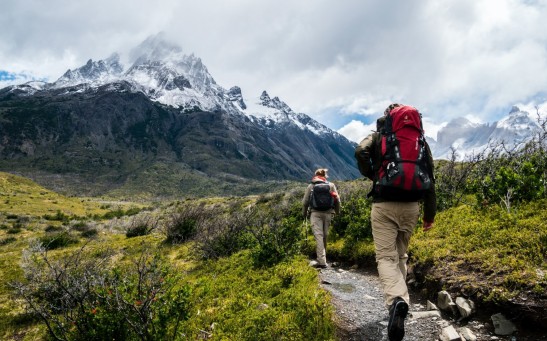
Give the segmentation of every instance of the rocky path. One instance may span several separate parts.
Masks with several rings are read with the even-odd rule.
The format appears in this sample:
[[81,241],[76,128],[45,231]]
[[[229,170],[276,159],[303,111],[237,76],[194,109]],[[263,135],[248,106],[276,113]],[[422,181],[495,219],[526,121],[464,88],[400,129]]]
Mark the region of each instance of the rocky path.
[[[339,340],[348,341],[382,341],[387,340],[387,329],[388,313],[385,306],[380,282],[375,270],[347,269],[336,267],[329,268],[320,270],[320,277],[323,288],[331,293],[336,315],[337,335]],[[510,336],[503,336],[495,335],[491,323],[471,319],[464,326],[448,317],[417,317],[426,311],[426,302],[415,294],[411,292],[410,314],[405,324],[405,341],[417,341],[440,340],[442,329],[451,325],[457,330],[465,326],[475,336],[478,341],[488,340],[513,341],[532,341],[547,340],[543,337],[518,335]]]

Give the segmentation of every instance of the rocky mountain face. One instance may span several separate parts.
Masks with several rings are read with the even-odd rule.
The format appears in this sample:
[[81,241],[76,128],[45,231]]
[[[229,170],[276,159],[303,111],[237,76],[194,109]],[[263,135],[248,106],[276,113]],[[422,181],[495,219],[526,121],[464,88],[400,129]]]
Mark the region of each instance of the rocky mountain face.
[[243,194],[255,192],[282,180],[306,181],[317,167],[328,167],[333,179],[351,179],[359,176],[353,156],[354,144],[342,136],[301,113],[296,113],[277,97],[271,98],[266,91],[254,99],[244,99],[241,89],[235,86],[227,90],[217,84],[198,57],[185,55],[176,47],[157,36],[148,39],[135,49],[131,66],[125,69],[116,54],[102,61],[89,61],[82,67],[68,71],[53,83],[34,82],[0,89],[0,169],[25,175],[45,185],[77,194],[98,194],[111,193],[119,189],[142,188],[155,195],[178,195],[183,192],[199,194]]
[[471,122],[465,118],[459,118],[455,119],[450,122],[438,132],[436,140],[428,139],[433,155],[435,159],[449,159],[451,154],[451,150],[455,149],[460,159],[464,159],[466,155],[473,155],[486,149],[490,143],[498,144],[503,143],[509,148],[516,148],[531,140],[532,137],[540,131],[539,122],[527,112],[521,110],[515,105],[506,117],[497,122],[480,124]]

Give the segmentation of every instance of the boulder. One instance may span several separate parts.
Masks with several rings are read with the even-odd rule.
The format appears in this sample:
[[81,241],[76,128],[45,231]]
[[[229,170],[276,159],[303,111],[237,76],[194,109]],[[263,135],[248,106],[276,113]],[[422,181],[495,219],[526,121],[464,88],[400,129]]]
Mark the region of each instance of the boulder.
[[495,330],[495,334],[500,335],[510,335],[516,331],[517,331],[517,329],[515,325],[502,314],[498,313],[499,314],[492,315],[491,317]]
[[477,338],[468,327],[463,327],[459,329],[459,331],[460,335],[467,341],[476,341],[477,339]]
[[443,328],[440,336],[440,340],[443,341],[460,341],[461,337],[454,327],[450,325],[450,326]]
[[454,314],[458,313],[458,309],[456,305],[453,301],[450,295],[447,291],[442,291],[438,293],[437,305],[440,309],[444,311],[448,311]]
[[468,299],[466,299],[462,297],[457,297],[455,302],[458,310],[463,318],[466,318],[472,315],[475,311],[475,306],[474,302]]

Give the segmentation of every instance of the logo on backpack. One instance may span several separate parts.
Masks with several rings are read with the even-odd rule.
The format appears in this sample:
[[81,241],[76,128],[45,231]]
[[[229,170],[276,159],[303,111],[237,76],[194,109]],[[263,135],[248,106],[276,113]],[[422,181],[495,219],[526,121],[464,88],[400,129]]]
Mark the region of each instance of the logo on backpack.
[[311,208],[320,211],[325,211],[330,209],[334,207],[334,198],[331,194],[329,182],[321,182],[314,184],[310,196],[310,204]]
[[426,153],[425,141],[420,113],[414,108],[410,106],[399,106],[392,109],[386,117],[384,127],[381,133],[381,163],[377,173],[375,191],[384,198],[393,200],[410,201],[421,199],[425,191],[431,187],[430,169]]

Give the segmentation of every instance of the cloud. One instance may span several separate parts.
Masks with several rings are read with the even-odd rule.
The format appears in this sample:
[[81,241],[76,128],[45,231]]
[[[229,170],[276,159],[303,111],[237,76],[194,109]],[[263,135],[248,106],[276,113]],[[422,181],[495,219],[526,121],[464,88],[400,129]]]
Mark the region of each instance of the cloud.
[[353,120],[347,124],[343,127],[338,130],[338,134],[339,133],[343,135],[350,140],[358,143],[372,132],[376,130],[376,123],[368,124],[364,124],[362,121]]
[[[115,51],[123,56],[149,36],[162,31],[185,51],[200,57],[218,83],[226,88],[239,84],[245,96],[256,97],[263,89],[279,97],[295,110],[319,119],[325,114],[352,117],[360,114],[365,122],[379,115],[390,102],[401,102],[415,106],[426,115],[433,128],[455,117],[471,115],[489,122],[508,112],[514,103],[527,102],[547,89],[547,2],[510,0],[448,0],[441,2],[430,0],[412,2],[401,0],[383,2],[355,0],[336,2],[324,0],[274,0],[193,1],[161,0],[154,2],[134,0],[30,1],[7,0],[2,6],[0,17],[0,68],[13,73],[32,71],[36,76],[55,80],[69,68],[79,67],[89,59],[103,59]],[[350,131],[351,123],[345,126]]]

